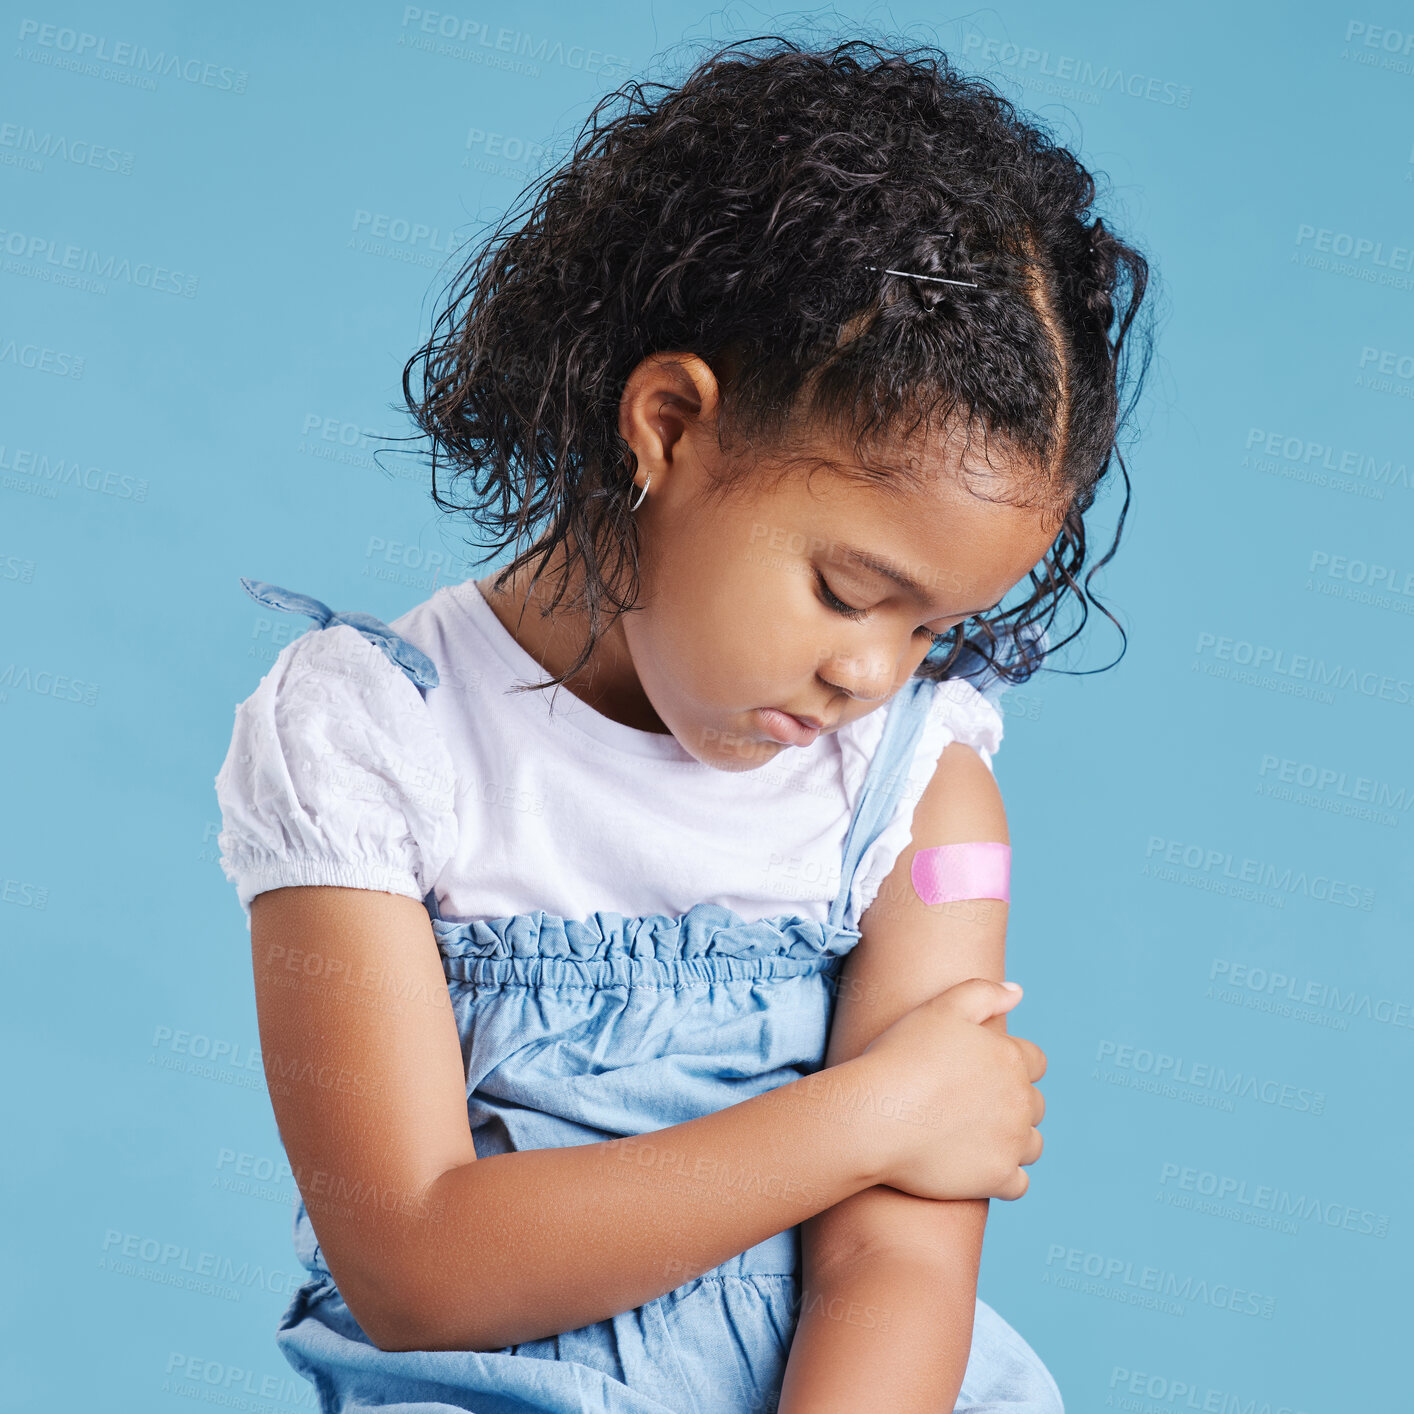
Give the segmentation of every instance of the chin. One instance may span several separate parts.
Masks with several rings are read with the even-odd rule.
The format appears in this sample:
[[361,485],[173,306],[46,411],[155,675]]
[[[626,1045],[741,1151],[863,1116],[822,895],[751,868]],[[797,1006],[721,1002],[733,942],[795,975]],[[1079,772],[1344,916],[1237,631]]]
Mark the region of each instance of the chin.
[[698,732],[699,739],[707,739],[712,749],[708,752],[695,750],[679,737],[679,741],[700,763],[718,770],[734,773],[752,771],[770,763],[789,747],[768,739],[712,729],[703,729]]

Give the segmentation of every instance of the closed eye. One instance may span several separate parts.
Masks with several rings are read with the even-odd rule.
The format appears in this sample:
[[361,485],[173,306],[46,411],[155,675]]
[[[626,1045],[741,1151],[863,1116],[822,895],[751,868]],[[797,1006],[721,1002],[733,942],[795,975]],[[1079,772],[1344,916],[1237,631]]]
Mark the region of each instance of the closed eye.
[[855,608],[843,602],[832,592],[823,576],[817,569],[816,576],[822,598],[826,605],[836,612],[850,619],[859,620],[867,617],[869,611]]
[[[861,620],[867,617],[870,611],[848,605],[833,593],[821,572],[817,568],[816,577],[822,600],[833,611],[852,620]],[[940,646],[945,642],[947,635],[936,633],[923,626],[915,631],[915,636],[923,635],[931,639],[934,646]]]

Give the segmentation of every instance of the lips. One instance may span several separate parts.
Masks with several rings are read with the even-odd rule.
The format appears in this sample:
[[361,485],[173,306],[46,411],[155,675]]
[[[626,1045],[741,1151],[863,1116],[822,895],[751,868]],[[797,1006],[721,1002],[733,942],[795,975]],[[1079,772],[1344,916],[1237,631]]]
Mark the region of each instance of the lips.
[[823,725],[818,719],[797,717],[780,709],[763,708],[758,710],[763,726],[770,737],[782,744],[803,747],[808,746],[816,740]]

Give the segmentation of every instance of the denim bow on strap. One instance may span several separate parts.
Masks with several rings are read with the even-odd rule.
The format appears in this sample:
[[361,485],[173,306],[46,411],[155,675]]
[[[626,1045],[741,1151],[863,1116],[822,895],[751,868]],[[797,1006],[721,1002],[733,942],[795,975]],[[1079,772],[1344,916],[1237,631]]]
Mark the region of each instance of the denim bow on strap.
[[265,606],[310,616],[323,628],[345,623],[353,627],[375,644],[423,690],[431,689],[439,684],[438,670],[430,658],[376,617],[359,611],[336,612],[315,598],[262,581],[241,577],[240,584],[252,598]]

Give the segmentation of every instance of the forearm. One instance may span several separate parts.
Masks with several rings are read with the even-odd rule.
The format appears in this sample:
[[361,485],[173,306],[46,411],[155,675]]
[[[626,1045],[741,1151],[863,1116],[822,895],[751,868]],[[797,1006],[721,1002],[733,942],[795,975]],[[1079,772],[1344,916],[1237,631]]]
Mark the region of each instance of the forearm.
[[981,1246],[988,1205],[983,1199],[933,1203],[880,1186],[864,1191],[804,1223],[801,1311],[784,1379],[779,1414],[850,1414],[862,1407],[885,1407],[900,1414],[941,1414],[954,1408],[969,1358]]
[[849,1097],[863,1080],[852,1062],[819,1072],[723,1110],[660,1131],[598,1143],[491,1155],[451,1169],[430,1184],[424,1196],[437,1220],[407,1219],[396,1242],[394,1305],[384,1305],[381,1343],[399,1348],[492,1350],[581,1327],[648,1302],[748,1248],[868,1188],[876,1181],[877,1138]]

